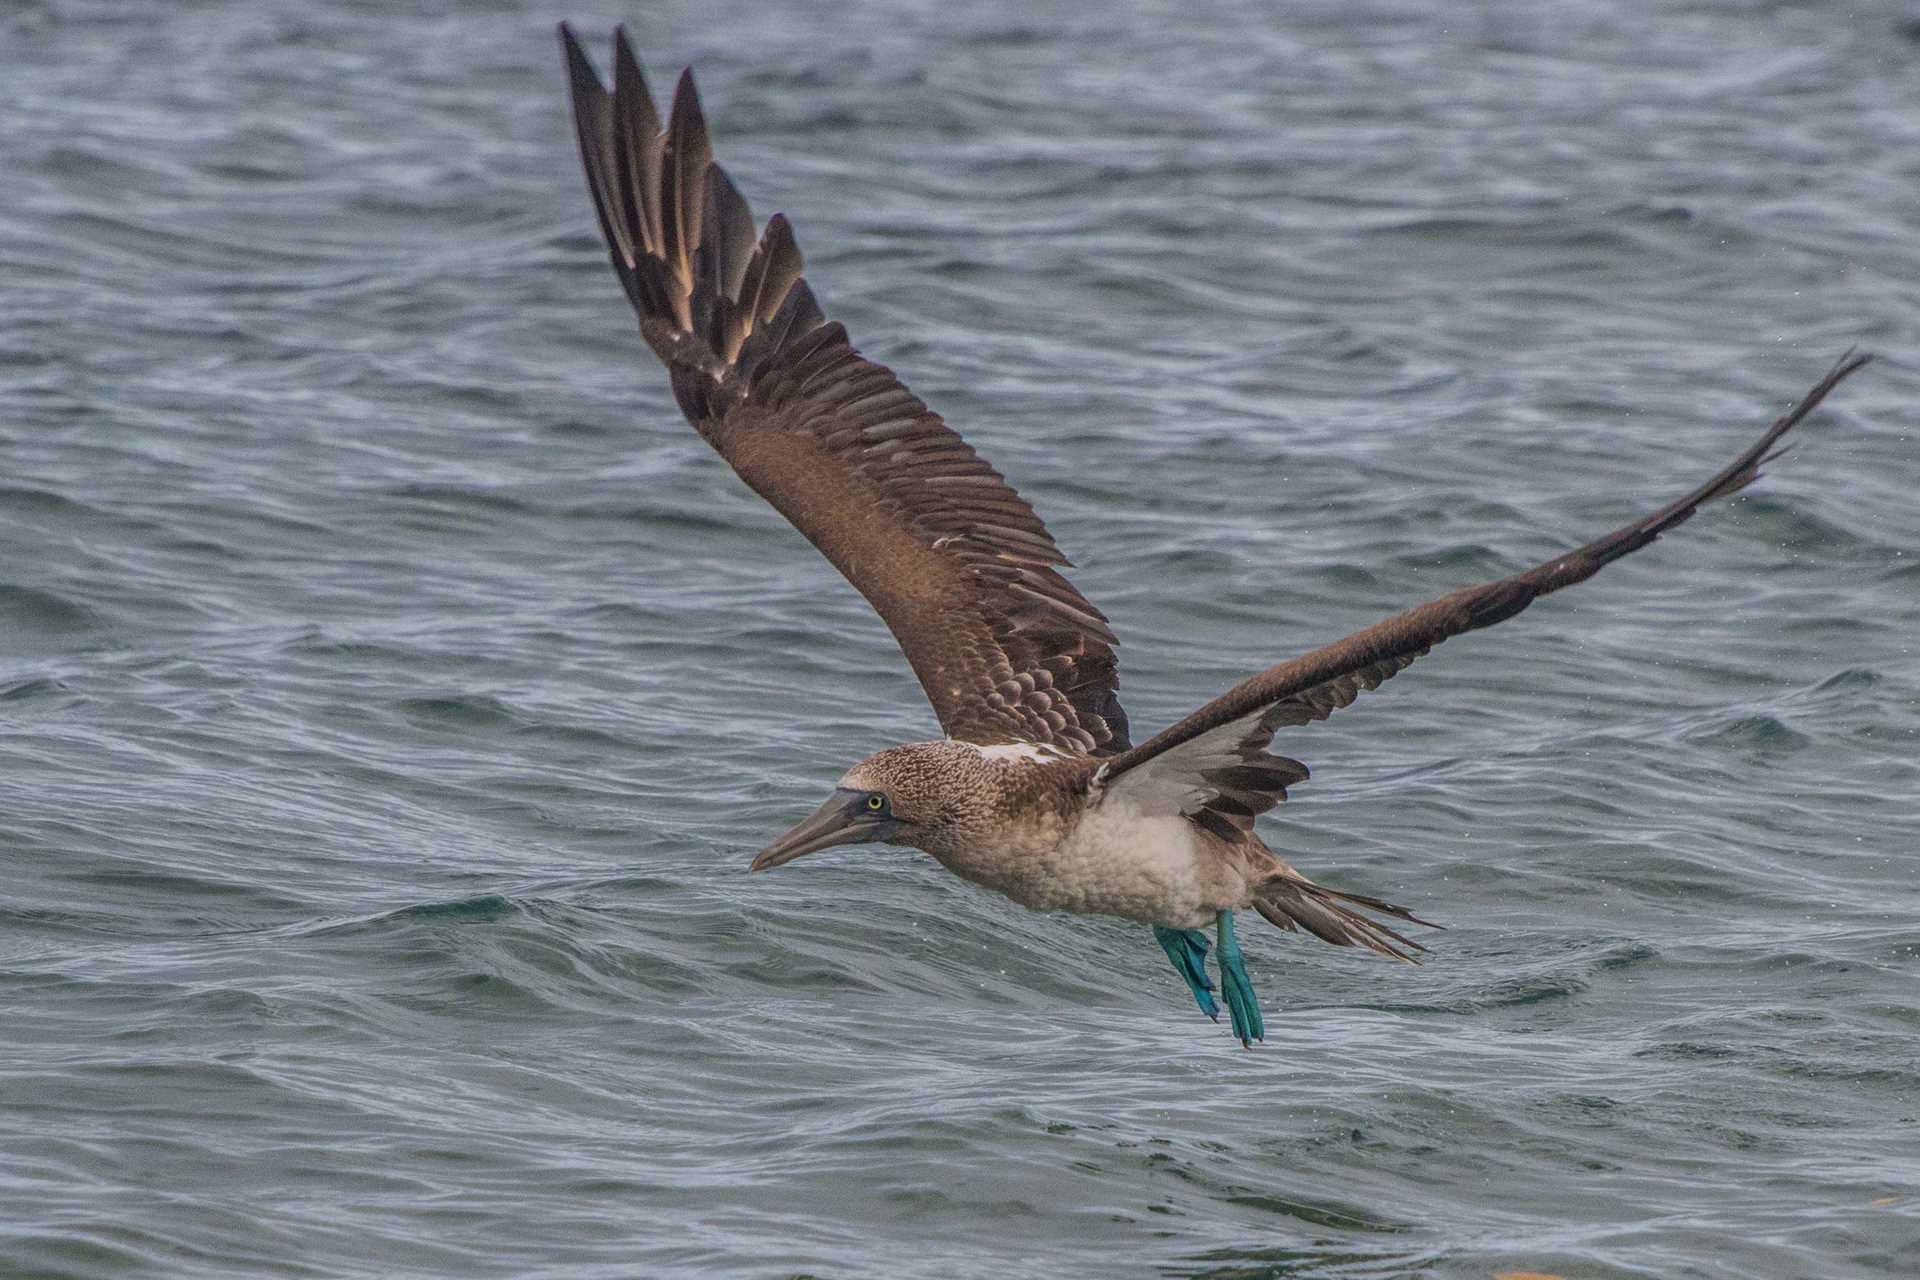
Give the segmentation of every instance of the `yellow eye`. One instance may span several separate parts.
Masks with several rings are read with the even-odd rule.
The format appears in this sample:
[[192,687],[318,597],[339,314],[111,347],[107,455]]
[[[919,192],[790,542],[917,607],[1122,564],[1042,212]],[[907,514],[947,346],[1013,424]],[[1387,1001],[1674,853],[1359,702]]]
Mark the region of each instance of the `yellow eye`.
[[887,802],[881,793],[872,793],[867,797],[866,806],[869,810],[877,812],[885,808]]

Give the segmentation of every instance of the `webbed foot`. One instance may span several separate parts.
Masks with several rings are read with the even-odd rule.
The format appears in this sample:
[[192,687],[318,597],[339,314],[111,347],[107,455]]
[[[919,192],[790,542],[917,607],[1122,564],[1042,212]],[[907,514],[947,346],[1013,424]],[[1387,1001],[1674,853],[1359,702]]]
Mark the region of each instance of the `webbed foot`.
[[1155,925],[1153,929],[1156,939],[1166,952],[1174,967],[1187,984],[1201,1012],[1217,1022],[1219,1018],[1219,1007],[1212,994],[1215,988],[1206,971],[1205,961],[1209,946],[1202,932],[1196,929],[1184,930]]
[[1221,911],[1218,915],[1218,960],[1221,972],[1221,984],[1228,1006],[1233,1031],[1245,1047],[1250,1048],[1253,1040],[1264,1040],[1264,1022],[1237,942],[1231,911]]

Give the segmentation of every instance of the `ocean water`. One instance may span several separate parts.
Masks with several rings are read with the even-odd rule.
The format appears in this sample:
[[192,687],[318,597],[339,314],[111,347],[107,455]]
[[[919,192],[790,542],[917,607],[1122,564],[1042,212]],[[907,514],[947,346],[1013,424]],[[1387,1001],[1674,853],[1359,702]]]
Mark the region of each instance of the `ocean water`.
[[[0,1275],[11,1277],[1491,1277],[1896,1277],[1920,1274],[1920,14],[1905,3],[1083,5],[674,2],[646,6],[14,0],[0,25]],[[1123,638],[1123,694],[1140,738],[1247,674],[1441,591],[1528,565],[1662,502],[1717,467],[1853,343],[1877,352],[1758,486],[1592,582],[1440,651],[1353,708],[1277,743],[1316,771],[1262,830],[1318,879],[1406,903],[1449,926],[1416,969],[1245,926],[1270,1036],[1251,1053],[1197,1014],[1144,929],[1025,912],[900,849],[838,850],[750,879],[745,862],[867,751],[936,732],[907,669],[867,606],[684,426],[606,266],[574,155],[552,22],[568,16],[595,44],[627,20],[658,83],[696,63],[719,151],[759,214],[788,212],[827,306],[1030,496]]]

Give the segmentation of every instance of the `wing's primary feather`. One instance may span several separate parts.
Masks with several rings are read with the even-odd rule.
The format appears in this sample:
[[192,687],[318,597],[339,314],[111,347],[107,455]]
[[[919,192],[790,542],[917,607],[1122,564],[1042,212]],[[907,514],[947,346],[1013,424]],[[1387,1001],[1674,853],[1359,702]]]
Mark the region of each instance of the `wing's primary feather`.
[[999,474],[886,368],[857,353],[840,324],[826,320],[805,279],[790,225],[776,213],[756,241],[749,207],[713,155],[690,71],[681,77],[664,127],[624,32],[616,33],[614,87],[610,95],[568,26],[561,24],[579,142],[588,185],[611,258],[649,347],[667,364],[676,401],[703,437],[867,597],[895,635],[948,736],[985,745],[1031,741],[1082,754],[1107,755],[1128,748],[1127,722],[1117,697],[1116,643],[1103,615],[1058,572],[1069,564],[1034,511]]
[[1223,835],[1250,830],[1255,816],[1286,798],[1286,787],[1307,778],[1307,766],[1266,752],[1276,729],[1322,720],[1399,672],[1447,638],[1509,619],[1541,596],[1582,581],[1689,519],[1702,504],[1734,494],[1758,478],[1762,464],[1781,454],[1774,445],[1818,405],[1838,383],[1868,362],[1870,356],[1849,351],[1799,400],[1742,453],[1713,477],[1663,508],[1571,552],[1509,577],[1460,590],[1406,611],[1313,652],[1253,676],[1139,746],[1117,756],[1103,769],[1102,784],[1110,794],[1124,794],[1150,811],[1183,812]]

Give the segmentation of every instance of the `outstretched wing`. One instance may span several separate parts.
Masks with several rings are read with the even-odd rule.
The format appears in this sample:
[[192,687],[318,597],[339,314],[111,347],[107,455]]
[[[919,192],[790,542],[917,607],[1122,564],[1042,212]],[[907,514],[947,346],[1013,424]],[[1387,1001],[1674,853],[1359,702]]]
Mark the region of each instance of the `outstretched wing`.
[[873,605],[899,642],[948,736],[984,745],[1031,742],[1082,754],[1107,755],[1128,747],[1126,719],[1117,699],[1116,642],[1103,617],[1058,571],[1070,566],[1033,510],[999,474],[886,368],[858,354],[840,323],[827,321],[804,279],[790,225],[776,213],[756,239],[749,207],[713,157],[691,72],[681,76],[665,128],[623,31],[616,33],[614,89],[609,95],[569,28],[561,24],[578,135],[589,187],[613,263],[650,347],[667,365],[676,399],[690,421],[746,482],[797,527]]
[[1849,352],[1800,400],[1728,466],[1680,499],[1579,549],[1518,574],[1443,596],[1248,679],[1141,745],[1117,756],[1102,772],[1107,795],[1125,794],[1150,812],[1183,812],[1223,835],[1250,829],[1254,818],[1285,798],[1287,787],[1309,776],[1305,765],[1266,752],[1275,730],[1321,720],[1386,681],[1447,638],[1509,619],[1539,597],[1580,582],[1688,520],[1700,505],[1733,494],[1759,477],[1759,467],[1776,456],[1775,443],[1870,357]]

